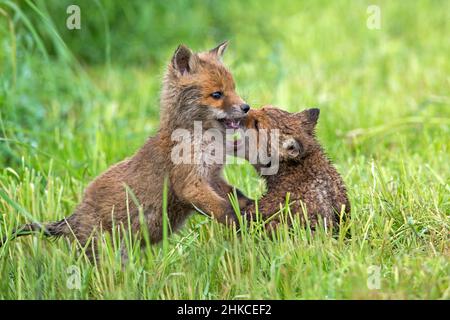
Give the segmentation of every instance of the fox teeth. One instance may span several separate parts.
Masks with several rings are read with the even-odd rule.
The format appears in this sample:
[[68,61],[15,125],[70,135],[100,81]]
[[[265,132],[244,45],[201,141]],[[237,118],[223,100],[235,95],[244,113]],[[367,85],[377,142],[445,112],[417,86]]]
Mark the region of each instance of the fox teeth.
[[226,127],[230,129],[238,129],[240,124],[240,121],[238,120],[227,120],[224,122]]

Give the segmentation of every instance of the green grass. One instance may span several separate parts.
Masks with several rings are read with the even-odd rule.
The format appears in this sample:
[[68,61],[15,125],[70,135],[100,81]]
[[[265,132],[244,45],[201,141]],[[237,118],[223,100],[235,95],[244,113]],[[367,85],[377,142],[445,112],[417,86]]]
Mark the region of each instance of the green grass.
[[[449,299],[450,127],[450,40],[450,6],[448,1],[379,1],[382,17],[381,30],[366,29],[366,8],[374,1],[273,1],[269,3],[258,1],[180,1],[124,2],[120,5],[105,1],[0,1],[0,188],[4,197],[0,197],[0,235],[7,235],[16,225],[29,221],[28,214],[38,221],[56,220],[69,215],[80,200],[87,184],[110,165],[134,153],[157,130],[159,122],[158,96],[164,67],[178,43],[185,43],[197,50],[209,48],[225,39],[231,40],[225,59],[236,79],[238,90],[253,107],[270,103],[294,112],[309,107],[320,107],[321,113],[318,128],[319,138],[346,181],[352,204],[352,219],[349,228],[350,237],[344,237],[343,232],[334,237],[322,231],[312,236],[308,230],[297,225],[289,237],[284,229],[273,239],[253,228],[238,233],[200,215],[193,216],[181,231],[159,244],[139,250],[130,236],[125,237],[130,263],[124,270],[120,263],[120,241],[116,234],[104,236],[99,264],[92,264],[64,240],[50,241],[37,237],[20,238],[0,248],[0,299],[178,299],[269,299]],[[225,173],[229,181],[254,197],[259,197],[264,189],[262,181],[248,164],[227,166]],[[82,30],[70,31],[65,28],[66,6],[75,3],[81,5]],[[380,289],[368,289],[370,266],[380,266],[381,285]],[[80,271],[80,289],[72,289],[74,267]]]

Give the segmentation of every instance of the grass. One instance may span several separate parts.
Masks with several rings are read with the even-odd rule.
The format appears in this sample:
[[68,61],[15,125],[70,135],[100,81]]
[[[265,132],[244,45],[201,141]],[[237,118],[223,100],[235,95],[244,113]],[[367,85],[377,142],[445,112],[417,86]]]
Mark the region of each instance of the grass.
[[[159,121],[158,95],[164,67],[177,45],[183,42],[198,50],[212,47],[224,39],[232,40],[224,60],[235,76],[239,91],[253,107],[269,103],[294,111],[313,106],[321,109],[318,131],[319,138],[346,181],[352,205],[352,220],[348,226],[351,237],[332,236],[321,230],[312,237],[308,230],[297,225],[290,232],[283,230],[273,239],[254,228],[237,233],[200,215],[194,215],[180,232],[165,238],[162,243],[139,251],[130,235],[124,239],[130,256],[126,270],[121,267],[118,234],[104,236],[99,264],[92,264],[64,240],[50,241],[35,237],[17,239],[0,248],[0,299],[397,299],[449,299],[449,237],[450,187],[449,136],[450,114],[449,1],[379,1],[382,21],[380,30],[369,30],[366,25],[368,1],[297,1],[248,2],[180,1],[125,2],[119,6],[107,1],[78,1],[82,15],[82,30],[70,31],[65,28],[65,8],[74,1],[0,1],[0,189],[0,235],[6,235],[16,226],[29,220],[46,221],[59,219],[70,214],[81,198],[87,184],[110,165],[134,153],[157,130]],[[229,181],[253,197],[260,197],[265,186],[249,164],[228,166],[224,172]],[[374,267],[380,267],[380,288],[370,290]]]

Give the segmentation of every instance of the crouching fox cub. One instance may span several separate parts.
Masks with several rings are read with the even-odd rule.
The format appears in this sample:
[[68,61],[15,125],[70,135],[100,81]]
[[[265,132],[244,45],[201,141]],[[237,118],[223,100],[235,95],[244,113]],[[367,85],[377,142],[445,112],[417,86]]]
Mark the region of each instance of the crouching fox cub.
[[[84,246],[92,235],[94,239],[99,229],[110,231],[114,225],[128,225],[129,220],[133,232],[139,232],[141,225],[138,207],[127,190],[131,190],[138,202],[152,243],[160,241],[162,237],[162,208],[164,179],[168,178],[168,217],[172,232],[180,227],[187,217],[197,208],[211,215],[221,222],[234,221],[236,217],[226,195],[232,188],[221,178],[222,163],[205,163],[200,153],[200,158],[185,162],[174,162],[172,150],[179,142],[174,140],[173,133],[181,129],[190,134],[194,132],[194,123],[200,123],[202,132],[212,130],[224,134],[227,129],[237,129],[251,107],[236,93],[234,80],[230,72],[223,64],[221,59],[227,45],[226,41],[210,51],[194,53],[187,46],[180,45],[175,52],[168,66],[164,77],[161,96],[161,118],[159,130],[155,137],[150,137],[141,149],[133,156],[111,167],[88,185],[81,202],[70,216],[60,221],[41,225],[32,223],[19,228],[13,236],[19,236],[25,233],[41,232],[48,236],[73,236]],[[188,148],[195,147],[201,150],[209,145],[194,138]],[[238,191],[241,200],[245,203],[247,199]]]
[[[277,174],[266,176],[268,193],[260,199],[258,207],[263,218],[267,218],[280,211],[280,204],[285,205],[286,193],[290,192],[291,212],[300,215],[300,219],[304,221],[304,213],[306,213],[312,229],[316,226],[319,220],[331,228],[338,224],[340,212],[344,212],[347,216],[350,212],[350,205],[343,180],[323,151],[315,136],[315,128],[319,115],[319,109],[309,109],[296,113],[290,113],[274,107],[268,106],[258,110],[252,110],[249,114],[246,126],[258,131],[265,130],[279,130],[279,136],[278,149],[279,167]],[[275,217],[265,226],[269,229],[275,229],[280,222],[279,217]],[[255,204],[251,203],[244,210],[251,218],[255,212]],[[266,145],[270,146],[271,141],[265,141]]]

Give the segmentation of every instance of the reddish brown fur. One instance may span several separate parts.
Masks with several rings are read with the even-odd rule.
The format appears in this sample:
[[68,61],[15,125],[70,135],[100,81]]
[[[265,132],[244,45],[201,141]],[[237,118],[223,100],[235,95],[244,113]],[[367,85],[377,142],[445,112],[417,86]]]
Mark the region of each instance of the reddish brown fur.
[[[56,236],[74,236],[84,246],[91,235],[95,236],[97,230],[111,231],[113,224],[127,226],[130,219],[132,232],[139,232],[140,228],[138,209],[131,196],[127,194],[125,185],[131,190],[142,208],[143,216],[152,244],[162,239],[162,205],[164,180],[167,175],[169,181],[168,204],[168,214],[171,230],[176,231],[193,211],[195,206],[222,222],[235,219],[234,212],[226,195],[232,188],[221,178],[222,165],[188,164],[174,164],[171,159],[171,151],[176,142],[172,141],[171,134],[175,129],[184,128],[192,132],[194,120],[202,121],[204,130],[214,128],[223,131],[223,126],[218,119],[225,116],[237,118],[246,116],[240,107],[245,102],[235,93],[235,85],[231,74],[223,65],[220,59],[226,44],[223,44],[209,52],[194,54],[186,47],[180,46],[175,53],[165,75],[161,97],[161,121],[160,128],[156,136],[150,138],[135,155],[111,167],[97,178],[86,188],[83,199],[73,214],[66,219],[45,225],[45,234]],[[213,91],[221,91],[225,94],[222,100],[215,100],[210,96]],[[37,224],[26,225],[22,230],[38,230]],[[241,201],[246,201],[241,195]]]
[[[278,173],[266,177],[268,192],[258,203],[258,208],[264,219],[270,217],[280,210],[280,205],[284,206],[286,199],[286,194],[290,192],[291,212],[300,215],[300,219],[304,222],[304,206],[309,222],[313,229],[321,219],[328,227],[336,226],[339,220],[339,215],[343,208],[346,215],[350,213],[350,205],[343,180],[330,161],[325,155],[319,143],[315,137],[314,130],[319,114],[319,109],[311,109],[298,113],[290,113],[270,106],[257,110],[250,110],[247,122],[247,128],[265,129],[269,130],[278,129],[280,133],[280,163]],[[280,216],[269,220],[268,229],[274,229],[280,222]],[[253,216],[255,209],[254,203],[250,203],[245,210],[249,216]],[[294,145],[296,150],[286,149],[286,145],[292,147]]]

